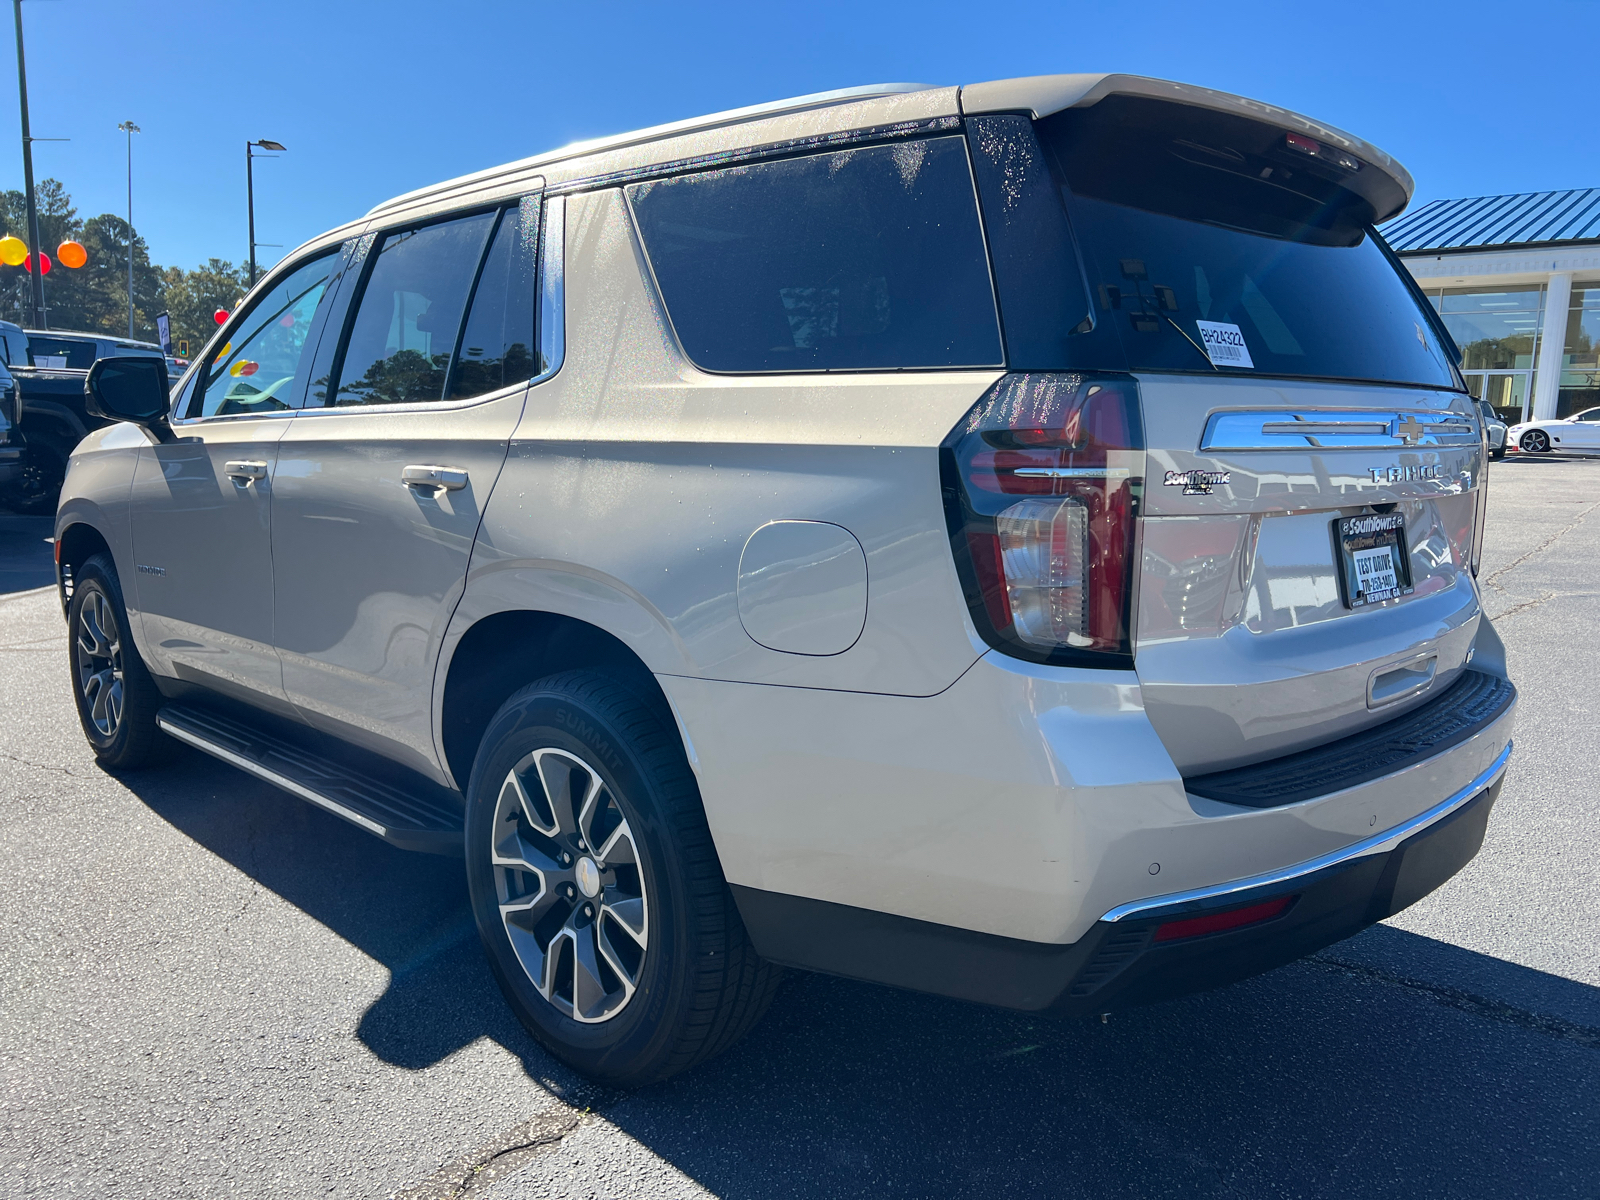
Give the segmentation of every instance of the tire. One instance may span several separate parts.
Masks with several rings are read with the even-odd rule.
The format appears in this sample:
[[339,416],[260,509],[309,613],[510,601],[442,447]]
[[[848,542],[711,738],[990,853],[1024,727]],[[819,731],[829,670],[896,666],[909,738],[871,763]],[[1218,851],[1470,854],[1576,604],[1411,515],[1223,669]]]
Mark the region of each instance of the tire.
[[597,673],[575,670],[550,677],[518,691],[499,709],[482,739],[467,791],[466,868],[474,915],[495,977],[520,1021],[555,1057],[598,1083],[633,1088],[667,1078],[721,1052],[751,1029],[767,1008],[783,973],[754,954],[715,853],[695,780],[675,729],[621,684]]
[[6,490],[2,501],[15,512],[24,515],[55,515],[70,455],[70,447],[62,440],[50,434],[30,433],[26,435],[26,447],[18,477]]
[[68,607],[69,641],[68,654],[75,702],[83,731],[100,763],[110,769],[129,770],[165,762],[177,745],[157,728],[155,717],[163,701],[128,632],[129,624],[118,575],[107,554],[90,556],[74,573],[72,597]]
[[1490,451],[1489,455],[1490,461],[1502,461],[1506,456],[1507,451],[1505,447],[1498,448],[1500,449]]
[[1540,454],[1550,452],[1551,444],[1549,437],[1543,430],[1534,429],[1523,434],[1519,443],[1521,449],[1526,453]]

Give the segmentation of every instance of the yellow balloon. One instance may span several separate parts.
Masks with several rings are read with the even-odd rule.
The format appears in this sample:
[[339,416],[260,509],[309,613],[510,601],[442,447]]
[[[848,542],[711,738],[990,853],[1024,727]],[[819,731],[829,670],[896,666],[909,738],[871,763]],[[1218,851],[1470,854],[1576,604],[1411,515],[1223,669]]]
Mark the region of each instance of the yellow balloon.
[[244,368],[246,364],[244,360],[234,362],[229,368],[228,374],[233,377],[240,377],[243,373]]
[[27,248],[22,240],[12,235],[8,235],[0,239],[0,261],[9,266],[21,266],[27,257]]
[[231,341],[223,346],[218,352],[216,357],[219,359],[226,359],[232,349]]

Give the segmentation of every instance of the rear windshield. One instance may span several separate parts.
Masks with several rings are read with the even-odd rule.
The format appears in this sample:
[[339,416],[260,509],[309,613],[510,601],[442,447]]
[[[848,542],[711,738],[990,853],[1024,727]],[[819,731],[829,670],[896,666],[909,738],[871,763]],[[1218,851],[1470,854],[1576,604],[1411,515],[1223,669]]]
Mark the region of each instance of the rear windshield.
[[1127,369],[1348,379],[1456,387],[1450,356],[1432,320],[1371,229],[1374,209],[1350,183],[1355,173],[1375,167],[1316,158],[1272,126],[1177,105],[1128,97],[1111,97],[1088,109],[1064,112],[1036,126],[1046,154],[1053,161],[1087,273],[1095,326],[1114,329]]

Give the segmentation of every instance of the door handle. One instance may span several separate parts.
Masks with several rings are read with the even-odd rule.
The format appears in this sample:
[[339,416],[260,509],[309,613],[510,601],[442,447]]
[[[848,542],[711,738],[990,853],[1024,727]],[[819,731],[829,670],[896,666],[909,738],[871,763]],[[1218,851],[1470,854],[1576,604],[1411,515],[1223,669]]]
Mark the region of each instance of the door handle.
[[225,474],[230,478],[247,484],[265,478],[267,473],[267,463],[258,461],[227,461],[225,465]]
[[465,469],[433,465],[409,465],[403,468],[401,477],[404,484],[411,488],[454,491],[464,488],[468,481],[468,473]]

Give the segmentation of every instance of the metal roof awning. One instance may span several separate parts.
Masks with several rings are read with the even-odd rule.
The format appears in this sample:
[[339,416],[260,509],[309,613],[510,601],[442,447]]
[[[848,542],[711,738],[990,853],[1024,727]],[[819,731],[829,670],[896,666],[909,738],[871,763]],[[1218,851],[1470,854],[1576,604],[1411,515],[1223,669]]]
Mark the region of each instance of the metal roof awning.
[[1600,188],[1592,188],[1432,201],[1380,229],[1394,251],[1402,254],[1492,248],[1507,248],[1600,241]]

